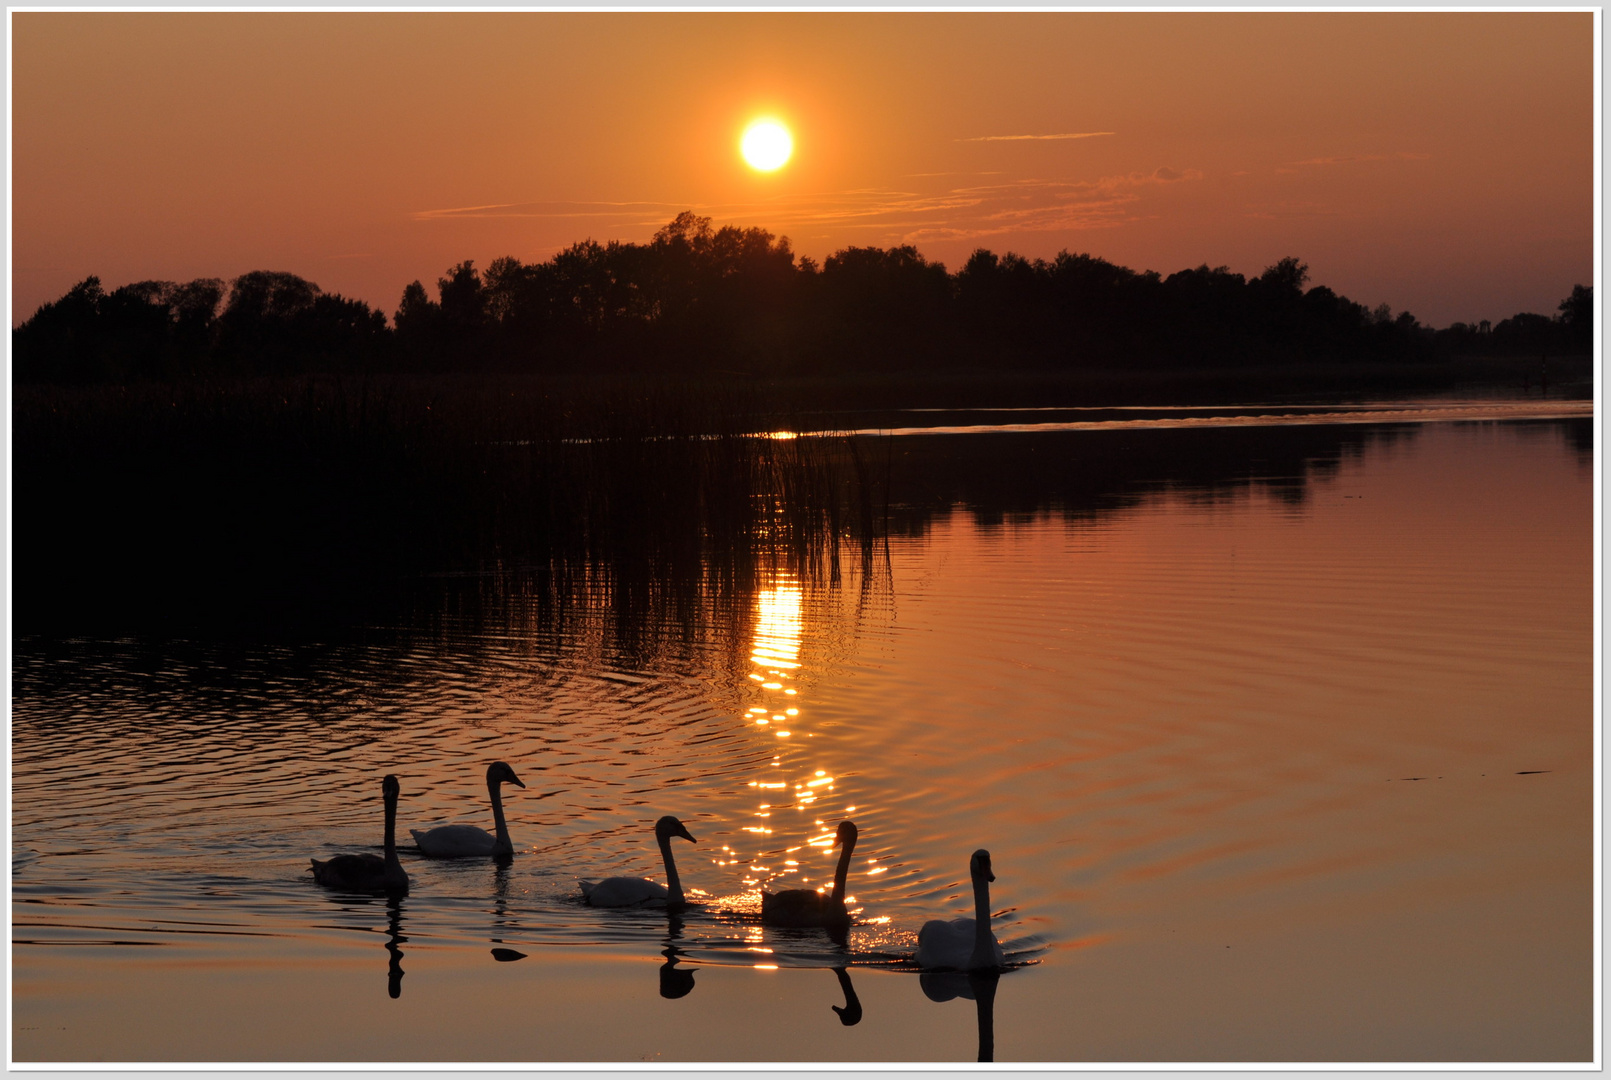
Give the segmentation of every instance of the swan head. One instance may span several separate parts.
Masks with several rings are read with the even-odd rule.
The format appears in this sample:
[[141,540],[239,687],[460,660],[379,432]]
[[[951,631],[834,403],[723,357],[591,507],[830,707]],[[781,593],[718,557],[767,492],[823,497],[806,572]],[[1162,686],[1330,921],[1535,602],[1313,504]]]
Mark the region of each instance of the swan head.
[[991,855],[986,849],[979,849],[973,853],[970,862],[970,876],[976,879],[982,878],[986,881],[994,881],[995,877],[991,868]]
[[387,774],[383,780],[383,797],[387,799],[396,800],[400,794],[400,784],[397,777],[393,774]]
[[835,846],[847,847],[854,845],[859,835],[859,830],[853,822],[847,820],[841,822],[836,831],[835,840]]
[[510,783],[522,788],[526,788],[508,764],[502,761],[497,761],[488,766],[486,777],[489,786],[499,783]]
[[674,816],[667,815],[660,818],[655,825],[655,833],[657,840],[664,840],[674,836],[683,837],[691,842],[698,843],[679,819]]

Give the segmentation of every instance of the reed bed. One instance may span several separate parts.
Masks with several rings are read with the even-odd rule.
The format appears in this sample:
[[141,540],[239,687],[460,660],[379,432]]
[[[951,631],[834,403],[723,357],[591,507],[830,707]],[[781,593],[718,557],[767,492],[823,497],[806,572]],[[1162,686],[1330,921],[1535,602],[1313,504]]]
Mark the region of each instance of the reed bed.
[[697,605],[708,590],[748,586],[760,562],[780,559],[805,578],[832,578],[847,550],[871,560],[879,535],[882,478],[851,439],[769,437],[797,419],[752,389],[653,381],[303,377],[295,379],[93,387],[18,387],[14,407],[17,623],[19,631],[372,621],[423,602],[446,581],[470,581],[475,592],[495,592],[517,577],[603,574],[618,604]]

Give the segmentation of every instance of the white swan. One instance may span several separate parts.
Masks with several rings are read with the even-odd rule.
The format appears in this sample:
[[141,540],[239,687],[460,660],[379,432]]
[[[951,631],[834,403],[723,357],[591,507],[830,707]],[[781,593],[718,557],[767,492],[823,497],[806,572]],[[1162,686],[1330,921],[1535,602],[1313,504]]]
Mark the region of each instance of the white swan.
[[847,876],[852,853],[858,837],[857,827],[851,821],[842,821],[836,832],[835,844],[841,847],[831,895],[808,889],[791,889],[774,894],[763,891],[761,897],[761,919],[764,924],[782,927],[825,927],[848,926],[850,919],[844,900]]
[[670,838],[676,836],[698,843],[677,818],[669,815],[660,818],[655,825],[655,835],[662,854],[668,885],[662,885],[644,878],[617,876],[595,882],[583,881],[579,883],[586,902],[595,907],[670,907],[685,904],[684,895],[671,851]]
[[409,880],[397,857],[395,843],[395,815],[401,785],[395,775],[387,774],[383,780],[384,820],[384,856],[377,856],[371,853],[338,855],[326,860],[310,860],[315,881],[322,886],[350,892],[401,894],[408,892]]
[[1004,952],[991,931],[988,883],[994,880],[989,851],[981,849],[973,853],[970,863],[975,902],[975,917],[927,921],[919,931],[916,962],[925,969],[979,970],[1004,967]]
[[496,835],[472,825],[448,825],[435,827],[425,831],[410,830],[421,853],[431,858],[447,858],[477,856],[513,856],[513,846],[507,830],[502,806],[500,785],[506,781],[524,789],[525,786],[506,763],[497,760],[488,767],[486,775],[487,786],[492,805]]

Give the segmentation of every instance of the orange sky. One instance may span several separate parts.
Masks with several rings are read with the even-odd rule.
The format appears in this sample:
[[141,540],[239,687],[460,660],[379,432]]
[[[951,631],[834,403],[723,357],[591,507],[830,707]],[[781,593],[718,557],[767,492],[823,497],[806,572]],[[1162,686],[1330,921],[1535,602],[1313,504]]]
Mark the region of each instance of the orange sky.
[[[544,258],[579,238],[644,240],[682,208],[788,234],[798,252],[820,258],[843,245],[911,243],[955,269],[976,245],[1048,258],[1064,248],[1166,273],[1205,262],[1253,275],[1287,253],[1308,261],[1313,278],[1371,306],[1384,301],[1436,325],[1544,310],[1593,277],[1593,16],[1587,13],[1047,14],[416,14],[58,13],[13,14],[13,322],[91,273],[107,284],[284,269],[392,312],[409,280],[433,281],[459,259]],[[736,154],[743,123],[764,111],[788,122],[797,141],[794,161],[773,176],[751,172]]]

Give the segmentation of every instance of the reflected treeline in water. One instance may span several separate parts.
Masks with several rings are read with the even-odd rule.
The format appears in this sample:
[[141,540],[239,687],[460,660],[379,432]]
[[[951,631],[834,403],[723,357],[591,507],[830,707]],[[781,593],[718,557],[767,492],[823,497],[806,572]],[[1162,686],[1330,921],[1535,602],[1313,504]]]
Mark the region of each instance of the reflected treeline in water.
[[[785,565],[807,582],[835,583],[850,559],[869,581],[888,534],[922,533],[929,518],[963,503],[985,524],[1053,509],[1077,518],[1132,504],[1162,486],[1214,499],[1254,485],[1301,504],[1309,481],[1371,443],[1414,437],[1415,427],[1288,428],[993,434],[955,445],[929,437],[780,437],[858,421],[854,414],[791,415],[759,391],[729,384],[311,379],[109,387],[19,387],[14,411],[16,626],[50,634],[301,629],[517,619],[554,627],[605,610],[626,651],[654,646],[629,637],[671,629],[684,634],[745,609],[764,565]],[[1588,422],[1561,423],[1580,455],[1591,453]]]
[[[1346,462],[1359,459],[1368,449],[1412,442],[1422,435],[1424,424],[1345,426],[1228,427],[1205,429],[1122,429],[1057,433],[998,433],[968,437],[964,454],[953,435],[918,435],[889,438],[891,507],[887,526],[894,535],[923,535],[932,521],[961,505],[986,527],[1053,514],[1078,522],[1137,505],[1163,492],[1209,503],[1259,490],[1295,508],[1303,507],[1314,481],[1332,476]],[[1513,428],[1537,432],[1538,437],[1564,440],[1584,466],[1592,462],[1592,420],[1546,420]]]

